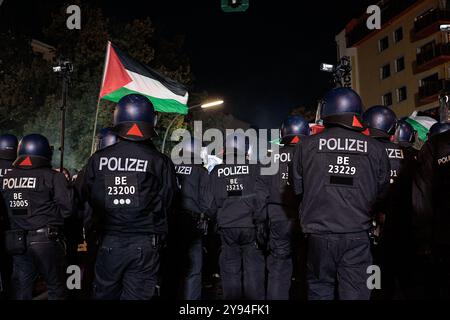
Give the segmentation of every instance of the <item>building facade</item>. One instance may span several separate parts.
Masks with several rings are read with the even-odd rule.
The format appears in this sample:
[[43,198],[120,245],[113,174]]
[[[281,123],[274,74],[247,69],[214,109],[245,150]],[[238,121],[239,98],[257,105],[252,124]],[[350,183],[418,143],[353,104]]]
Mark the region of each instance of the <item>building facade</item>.
[[366,24],[369,15],[365,14],[349,22],[344,30],[336,36],[339,59],[345,56],[350,57],[352,67],[351,82],[353,88],[360,93],[366,107],[374,105],[384,105],[392,107],[399,117],[410,115],[413,111],[422,111],[434,116],[438,116],[439,102],[439,95],[441,91],[450,89],[450,41],[449,33],[440,31],[440,24],[450,24],[450,0],[385,0],[378,3],[381,10],[381,29],[369,30]]

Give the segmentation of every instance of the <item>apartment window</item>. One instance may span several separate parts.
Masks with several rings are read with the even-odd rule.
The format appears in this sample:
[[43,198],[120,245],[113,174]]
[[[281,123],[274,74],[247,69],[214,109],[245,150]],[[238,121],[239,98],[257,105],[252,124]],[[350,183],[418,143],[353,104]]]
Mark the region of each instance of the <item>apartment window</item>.
[[438,73],[435,73],[431,75],[424,78],[419,81],[420,86],[429,86],[434,84],[432,83],[435,83],[439,81],[439,77]]
[[390,92],[385,94],[382,97],[382,104],[385,106],[391,106],[392,104],[392,93]]
[[385,79],[389,77],[391,74],[390,68],[390,64],[387,64],[383,66],[380,69],[380,73],[381,79]]
[[388,36],[385,37],[379,40],[379,51],[381,52],[385,50],[389,47],[389,40]]
[[404,86],[402,87],[397,89],[397,96],[398,102],[401,102],[407,99],[407,90],[406,86]]
[[401,41],[402,39],[403,41],[403,28],[401,27],[397,29],[394,32],[394,42],[397,43]]
[[401,58],[396,59],[395,64],[396,72],[399,72],[405,69],[405,62],[404,57],[399,57]]

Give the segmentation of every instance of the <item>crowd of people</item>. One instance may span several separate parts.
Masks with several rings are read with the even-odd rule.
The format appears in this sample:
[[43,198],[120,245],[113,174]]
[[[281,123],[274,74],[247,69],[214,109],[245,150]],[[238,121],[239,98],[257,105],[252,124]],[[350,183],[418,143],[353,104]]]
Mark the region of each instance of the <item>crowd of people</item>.
[[281,147],[271,154],[271,160],[279,165],[274,174],[263,174],[259,163],[250,160],[252,147],[243,135],[237,134],[226,136],[220,164],[208,171],[202,163],[202,143],[192,138],[182,142],[182,161],[176,165],[153,145],[155,114],[151,101],[139,94],[125,95],[117,104],[112,127],[100,131],[97,150],[75,177],[52,168],[52,148],[46,138],[39,134],[26,135],[19,142],[15,136],[7,134],[0,135],[1,285],[3,299],[32,300],[38,278],[45,282],[49,299],[64,299],[77,297],[67,286],[67,266],[78,265],[81,269],[83,298],[106,300],[149,300],[156,296],[189,300],[205,299],[204,281],[206,236],[211,233],[220,238],[218,260],[209,251],[208,261],[218,265],[224,300],[293,300],[293,278],[303,286],[308,300],[346,300],[450,298],[450,123],[438,123],[431,128],[428,139],[421,150],[416,149],[417,134],[408,122],[397,117],[390,107],[374,106],[364,111],[360,95],[348,88],[336,88],[325,94],[319,109],[320,123],[313,132],[309,123],[300,115],[289,115],[280,127]]

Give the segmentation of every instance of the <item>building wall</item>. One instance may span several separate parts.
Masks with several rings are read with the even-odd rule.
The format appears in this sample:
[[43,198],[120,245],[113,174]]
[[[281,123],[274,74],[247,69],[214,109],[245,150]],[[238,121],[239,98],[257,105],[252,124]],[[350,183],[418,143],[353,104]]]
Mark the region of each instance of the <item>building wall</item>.
[[[382,26],[381,30],[357,45],[353,50],[339,48],[339,56],[346,52],[353,52],[354,87],[360,94],[366,107],[382,103],[382,96],[390,91],[393,97],[392,108],[399,117],[409,115],[416,110],[426,110],[438,106],[438,101],[418,106],[416,102],[416,95],[419,90],[420,80],[438,71],[440,79],[448,77],[448,64],[443,64],[417,74],[413,74],[413,64],[416,59],[417,48],[435,39],[437,43],[447,42],[444,34],[438,31],[423,39],[411,43],[412,31],[414,27],[414,21],[416,17],[431,9],[439,6],[439,0],[425,0],[412,7],[399,17],[387,24]],[[390,63],[391,75],[385,79],[381,80],[380,68],[387,63]],[[395,69],[395,60],[403,55],[405,59],[405,69],[397,73]],[[397,95],[397,88],[407,86],[407,99],[399,103]],[[389,38],[389,47],[383,51],[379,52],[379,40],[386,36]],[[397,43],[394,42],[394,31],[400,27],[403,27],[403,39]],[[335,37],[339,47],[342,47],[342,33]]]

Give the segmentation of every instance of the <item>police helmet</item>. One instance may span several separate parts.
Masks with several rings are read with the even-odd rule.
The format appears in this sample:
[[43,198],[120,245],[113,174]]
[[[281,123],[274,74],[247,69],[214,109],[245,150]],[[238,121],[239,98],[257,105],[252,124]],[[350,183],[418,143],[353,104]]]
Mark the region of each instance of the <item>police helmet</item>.
[[364,124],[368,126],[369,128],[378,130],[388,135],[394,135],[396,130],[397,122],[397,118],[395,112],[391,109],[385,106],[378,105],[370,108],[363,114],[363,120]]
[[299,137],[304,136],[308,136],[311,132],[308,121],[299,115],[289,115],[283,122],[280,129],[280,136],[282,144],[295,144],[299,141]]
[[98,135],[98,141],[97,150],[101,150],[110,146],[113,145],[118,142],[118,139],[116,133],[111,129],[113,128],[104,128],[102,129],[101,129]]
[[42,135],[38,134],[31,134],[23,137],[18,145],[17,158],[14,163],[15,166],[22,167],[28,167],[46,165],[50,165],[52,158],[53,151],[51,147],[47,138]]
[[352,89],[344,87],[340,87],[331,90],[327,93],[322,100],[320,108],[318,110],[320,114],[319,118],[323,120],[325,126],[334,125],[338,125],[354,129],[359,129],[363,130],[363,126],[360,118],[363,112],[362,100],[358,94]]
[[129,94],[120,99],[114,112],[114,130],[117,134],[119,136],[124,139],[134,141],[142,141],[150,139],[153,136],[157,134],[154,129],[156,122],[155,111],[152,102],[146,97],[140,94]]
[[11,134],[2,134],[4,135],[0,135],[0,159],[9,160],[14,160],[16,159],[17,151],[18,141],[17,137]]
[[432,137],[438,135],[447,131],[450,130],[450,123],[438,123],[440,122],[436,123],[430,128],[429,135],[429,137]]
[[399,143],[414,143],[415,137],[415,131],[413,127],[406,121],[402,119],[398,121],[397,130],[396,128],[395,135],[395,140]]

